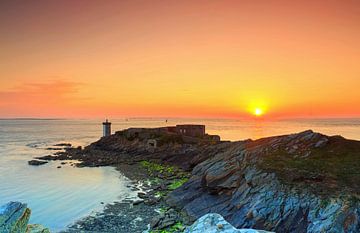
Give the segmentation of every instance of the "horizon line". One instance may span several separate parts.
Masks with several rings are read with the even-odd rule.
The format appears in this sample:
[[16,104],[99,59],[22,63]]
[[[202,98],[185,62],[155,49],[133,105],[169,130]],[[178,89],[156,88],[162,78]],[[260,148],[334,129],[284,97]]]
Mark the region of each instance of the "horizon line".
[[[126,120],[147,119],[166,119],[164,120],[173,119],[189,119],[198,120],[202,119],[213,120],[219,119],[226,120],[252,120],[250,119],[257,120],[291,120],[316,119],[320,120],[323,119],[331,119],[335,120],[338,119],[360,119],[360,116],[351,116],[347,117],[345,116],[328,116],[296,117],[290,117],[268,118],[264,117],[260,118],[238,117],[173,117],[151,116],[147,116],[141,117],[133,116],[131,117],[122,117],[106,118],[116,120],[122,119]],[[87,120],[104,119],[107,117],[101,118],[103,117],[92,117],[94,118],[88,117],[44,117],[46,118],[38,117],[0,117],[0,120]]]

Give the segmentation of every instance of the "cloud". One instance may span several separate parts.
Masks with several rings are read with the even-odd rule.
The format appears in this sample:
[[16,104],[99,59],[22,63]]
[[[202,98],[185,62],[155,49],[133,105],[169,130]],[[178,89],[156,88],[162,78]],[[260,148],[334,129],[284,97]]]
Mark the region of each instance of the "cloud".
[[56,80],[52,80],[45,82],[39,82],[25,83],[6,90],[0,90],[0,116],[29,115],[39,115],[36,113],[51,113],[60,112],[56,109],[62,109],[72,105],[77,102],[80,98],[78,95],[79,89],[84,85],[81,83],[58,79]]

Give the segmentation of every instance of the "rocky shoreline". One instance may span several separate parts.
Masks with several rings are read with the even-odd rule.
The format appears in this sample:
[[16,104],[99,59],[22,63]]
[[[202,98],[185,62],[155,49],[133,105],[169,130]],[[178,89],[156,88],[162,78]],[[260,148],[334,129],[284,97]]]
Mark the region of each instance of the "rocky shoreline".
[[[169,207],[165,202],[164,196],[170,191],[175,182],[184,179],[185,174],[181,172],[175,175],[175,168],[168,166],[163,166],[153,163],[139,163],[137,164],[120,164],[115,168],[125,176],[132,180],[132,185],[128,186],[134,191],[138,192],[138,199],[126,199],[122,201],[106,205],[103,211],[98,213],[94,216],[88,216],[78,221],[63,232],[77,232],[81,231],[92,232],[142,232],[150,229],[173,227],[173,231],[178,230],[183,230],[183,218],[177,211]],[[160,172],[160,170],[169,170],[172,172]],[[173,226],[177,223],[177,228]]]
[[[126,176],[133,180],[135,189],[138,182],[142,183],[145,193],[139,193],[140,200],[110,204],[106,206],[104,212],[81,220],[69,228],[67,232],[75,232],[80,230],[96,232],[141,232],[150,228],[151,232],[159,232],[164,229],[168,232],[182,232],[185,225],[191,225],[195,220],[208,213],[218,213],[237,228],[254,228],[280,232],[360,232],[360,224],[359,183],[360,179],[360,142],[346,139],[338,136],[331,137],[309,131],[288,135],[260,139],[235,142],[206,142],[188,143],[175,136],[156,132],[151,129],[142,129],[135,137],[130,130],[121,131],[95,142],[84,148],[66,148],[64,152],[56,152],[54,156],[39,157],[38,160],[78,160],[77,166],[114,166]],[[158,148],[149,147],[146,141],[150,138],[161,142]]]

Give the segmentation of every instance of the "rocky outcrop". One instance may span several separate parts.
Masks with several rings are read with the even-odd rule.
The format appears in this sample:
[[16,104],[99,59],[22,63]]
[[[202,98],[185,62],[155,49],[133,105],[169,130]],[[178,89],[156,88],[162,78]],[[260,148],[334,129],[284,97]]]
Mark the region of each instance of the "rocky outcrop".
[[[337,137],[329,137],[310,131],[306,131],[298,134],[262,139],[255,141],[246,141],[231,144],[225,152],[216,155],[198,164],[193,170],[191,180],[170,194],[167,203],[184,211],[194,220],[208,213],[219,213],[228,221],[236,227],[264,229],[279,232],[360,232],[360,203],[358,199],[359,190],[357,184],[351,184],[345,179],[348,173],[359,166],[360,148],[360,143]],[[352,181],[357,181],[360,173],[351,173]],[[338,172],[338,166],[342,168]],[[314,168],[313,163],[317,163]]]
[[28,225],[30,217],[31,211],[27,206],[28,205],[18,202],[10,202],[0,207],[0,232],[3,233],[51,233],[48,229],[40,225],[36,224],[32,225]]
[[211,213],[203,216],[197,220],[194,224],[189,227],[185,229],[184,233],[201,233],[205,232],[210,233],[267,233],[267,231],[258,230],[250,229],[237,229],[225,220],[222,216],[218,214]]
[[[55,160],[76,159],[80,161],[79,166],[100,166],[124,164],[134,164],[144,160],[175,165],[192,173],[189,181],[169,194],[166,202],[175,209],[185,213],[191,222],[208,213],[219,213],[231,224],[237,228],[252,228],[280,232],[310,233],[315,232],[360,232],[360,142],[343,138],[339,136],[330,137],[310,130],[295,134],[235,142],[197,143],[187,143],[180,140],[162,135],[155,135],[163,141],[158,147],[149,149],[147,141],[153,137],[153,130],[142,129],[139,133],[129,135],[128,130],[120,131],[111,136],[105,137],[83,149],[77,148],[69,148],[64,152],[59,152],[54,156],[49,156],[38,159]],[[166,216],[162,219],[153,224],[161,225]]]
[[31,210],[26,206],[28,205],[17,202],[11,202],[7,204],[0,207],[0,232],[5,233],[20,232],[18,233],[26,232],[28,222],[30,218]]
[[[65,148],[65,152],[56,152],[55,155],[49,155],[41,157],[36,157],[36,159],[45,160],[63,160],[74,159],[81,162],[76,165],[82,167],[91,167],[115,165],[122,163],[126,163],[130,164],[146,160],[150,160],[162,163],[170,163],[190,172],[195,163],[190,163],[195,157],[198,158],[195,162],[203,160],[227,148],[226,147],[216,146],[223,143],[217,142],[189,143],[184,142],[177,136],[159,133],[153,129],[142,129],[133,133],[133,128],[128,130],[120,131],[108,137],[103,137],[98,141],[91,144],[83,149],[79,148]],[[149,148],[147,141],[154,137],[158,138],[159,146],[156,148]]]

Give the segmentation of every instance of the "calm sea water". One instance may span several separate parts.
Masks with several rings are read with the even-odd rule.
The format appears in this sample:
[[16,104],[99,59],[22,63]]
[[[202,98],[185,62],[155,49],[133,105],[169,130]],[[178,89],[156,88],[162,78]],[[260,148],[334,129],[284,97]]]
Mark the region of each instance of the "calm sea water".
[[[104,206],[100,202],[109,203],[126,198],[131,198],[137,195],[126,188],[130,181],[112,168],[108,167],[102,168],[75,168],[65,164],[59,169],[60,162],[55,161],[42,166],[29,166],[26,162],[36,156],[48,155],[52,152],[45,149],[57,143],[66,142],[83,146],[98,139],[102,132],[101,120],[0,120],[0,205],[10,201],[25,201],[32,210],[31,223],[40,223],[49,227],[54,231],[61,230],[78,219],[99,210]],[[270,121],[260,120],[191,119],[168,119],[168,123],[163,119],[149,119],[133,118],[112,120],[113,131],[131,127],[153,127],[171,125],[183,123],[206,124],[208,133],[213,134],[219,134],[224,140],[237,140],[292,133],[309,129],[330,135],[341,135],[347,138],[360,140],[360,119],[319,119]]]

